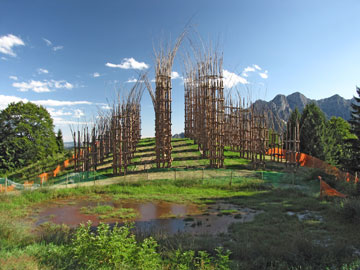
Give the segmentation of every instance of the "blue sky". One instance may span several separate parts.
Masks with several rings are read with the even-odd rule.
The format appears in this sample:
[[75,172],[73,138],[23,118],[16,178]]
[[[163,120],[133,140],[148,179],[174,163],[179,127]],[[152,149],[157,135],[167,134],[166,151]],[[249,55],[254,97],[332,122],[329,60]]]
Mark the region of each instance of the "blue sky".
[[[286,0],[182,1],[131,1],[109,0],[105,1],[79,0],[75,1],[65,0],[0,0],[0,109],[5,108],[9,102],[22,100],[35,102],[46,107],[54,118],[56,129],[61,128],[66,142],[71,140],[69,124],[76,126],[93,121],[99,110],[105,110],[114,101],[117,91],[125,91],[133,85],[130,81],[135,78],[140,70],[149,72],[150,79],[154,78],[154,56],[153,47],[157,48],[160,40],[175,39],[191,19],[192,32],[191,37],[201,36],[203,40],[217,44],[224,53],[224,71],[227,86],[236,88],[254,100],[259,98],[269,100],[278,94],[289,94],[298,91],[310,98],[319,99],[337,94],[350,99],[355,93],[355,86],[360,84],[360,1],[302,0]],[[182,132],[184,119],[184,96],[182,74],[184,70],[182,56],[191,49],[186,40],[182,45],[174,64],[173,95],[173,133]],[[154,114],[149,95],[145,92],[142,101],[142,136],[154,136]]]

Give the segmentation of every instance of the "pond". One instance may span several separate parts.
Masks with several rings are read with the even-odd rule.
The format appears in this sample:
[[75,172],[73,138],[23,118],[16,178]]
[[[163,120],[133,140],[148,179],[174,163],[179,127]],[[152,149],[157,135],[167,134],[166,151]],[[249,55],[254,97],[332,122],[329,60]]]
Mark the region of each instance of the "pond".
[[93,226],[97,226],[101,222],[112,224],[118,223],[122,224],[127,221],[134,222],[136,231],[147,233],[161,233],[172,234],[183,232],[194,234],[211,234],[226,233],[229,225],[235,222],[251,222],[260,211],[242,207],[222,201],[217,201],[211,204],[203,206],[192,204],[185,205],[162,201],[147,201],[117,200],[115,201],[103,199],[99,200],[77,199],[67,199],[65,200],[58,200],[39,206],[32,217],[35,227],[47,222],[51,222],[57,224],[65,224],[71,227],[79,226],[79,224],[91,221]]

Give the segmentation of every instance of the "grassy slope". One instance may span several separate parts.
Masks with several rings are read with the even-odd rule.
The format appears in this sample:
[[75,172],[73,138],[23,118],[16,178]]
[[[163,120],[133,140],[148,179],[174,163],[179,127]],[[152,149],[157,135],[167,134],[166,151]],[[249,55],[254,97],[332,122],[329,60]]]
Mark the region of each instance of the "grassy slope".
[[[115,185],[53,190],[46,189],[34,192],[25,192],[20,196],[0,196],[0,255],[5,265],[14,264],[14,259],[21,266],[13,269],[36,269],[39,251],[47,248],[38,242],[42,239],[29,233],[29,225],[22,221],[29,216],[38,203],[61,197],[109,196],[115,199],[162,200],[187,203],[188,202],[203,204],[212,200],[221,199],[243,206],[265,211],[252,222],[243,224],[232,224],[228,235],[194,237],[186,236],[169,237],[162,235],[155,236],[159,243],[164,256],[175,247],[186,249],[213,251],[215,247],[221,245],[231,250],[234,269],[294,269],[324,269],[328,265],[337,268],[354,260],[352,256],[354,250],[360,249],[360,234],[358,234],[358,224],[344,218],[338,201],[323,201],[318,199],[318,184],[314,172],[303,168],[294,176],[286,172],[281,176],[273,172],[257,173],[258,177],[227,176],[202,180],[168,180],[142,181],[134,183],[123,182]],[[206,167],[208,161],[203,159],[191,141],[186,140],[174,140],[173,165],[178,169],[190,167]],[[140,175],[144,169],[150,169],[150,173],[156,174],[154,167],[154,143],[152,139],[141,140],[135,159],[135,165],[132,170]],[[228,158],[224,161],[230,168],[249,168],[247,160],[235,158],[236,153],[226,152]],[[299,220],[295,215],[289,216],[290,211],[296,213],[311,212],[317,214],[305,220]],[[54,232],[48,232],[48,238],[54,240]],[[284,171],[283,167],[275,164],[271,166]],[[349,266],[342,269],[357,269]],[[32,265],[34,268],[24,268]],[[316,216],[321,217],[320,222]]]

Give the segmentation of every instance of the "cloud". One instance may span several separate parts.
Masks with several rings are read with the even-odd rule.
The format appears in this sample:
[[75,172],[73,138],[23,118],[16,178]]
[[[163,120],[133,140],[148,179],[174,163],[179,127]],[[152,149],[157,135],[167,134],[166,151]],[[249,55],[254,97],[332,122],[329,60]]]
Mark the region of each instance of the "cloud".
[[54,51],[56,51],[60,50],[64,48],[65,47],[61,45],[55,46],[53,46],[53,43],[49,40],[45,38],[42,38],[45,42],[48,47],[52,47],[53,52]]
[[100,74],[98,72],[94,72],[93,75],[94,78],[99,77],[100,77]]
[[17,81],[18,79],[18,77],[16,76],[9,76],[10,79],[13,80]]
[[249,66],[244,69],[242,73],[242,76],[246,77],[250,76],[248,74],[248,72],[254,72],[258,74],[261,78],[266,79],[268,78],[268,72],[267,70],[263,72],[259,72],[263,69],[261,67],[255,64],[251,65],[253,66]]
[[244,78],[234,73],[230,72],[226,70],[223,70],[223,77],[224,87],[227,88],[231,88],[235,86],[240,83],[241,84],[248,84],[248,81]]
[[14,82],[12,85],[13,87],[18,88],[19,91],[24,92],[31,90],[38,93],[47,92],[51,92],[53,88],[59,89],[61,88],[72,89],[74,86],[70,83],[63,80],[59,81],[54,80],[48,81],[49,80],[39,81],[31,80],[27,82]]
[[[46,100],[35,100],[31,101],[30,102],[34,103],[38,105],[54,107],[66,106],[83,105],[91,105],[94,103],[87,101],[67,101],[53,100],[50,99]],[[18,102],[22,101],[26,103],[30,101],[28,99],[12,96],[0,95],[0,108],[4,108],[9,104],[12,102]]]
[[64,112],[64,110],[63,109],[57,110],[53,108],[47,108],[47,110],[50,114],[52,117],[63,116],[69,116],[73,114],[70,112]]
[[26,103],[29,100],[21,98],[14,96],[12,96],[0,95],[0,108],[1,110],[6,108],[10,103],[14,102],[16,103],[22,101]]
[[92,125],[93,123],[94,122],[90,122],[78,121],[66,120],[60,117],[53,117],[54,123],[55,125],[60,126],[77,125]]
[[11,34],[10,34],[6,36],[0,36],[0,51],[1,53],[15,57],[16,57],[16,55],[12,48],[15,46],[24,46],[25,44],[20,38]]
[[148,67],[150,66],[143,62],[139,62],[137,61],[133,58],[124,58],[121,64],[117,64],[109,63],[109,62],[105,64],[107,67],[115,68],[128,69],[135,69],[140,70],[150,68]]
[[39,74],[47,74],[50,72],[48,70],[40,68],[37,69],[37,70]]
[[87,101],[67,101],[53,100],[50,99],[46,100],[40,100],[30,101],[38,105],[47,106],[57,107],[60,106],[66,106],[83,105],[91,105],[94,103]]
[[259,68],[259,66],[255,64],[253,65],[255,69],[260,70],[258,71],[262,70],[260,66]]
[[256,70],[254,69],[256,68],[252,67],[249,66],[245,68],[243,72],[253,72]]
[[55,46],[52,48],[54,52],[55,51],[62,50],[64,47],[60,45],[61,46]]
[[259,72],[260,77],[264,79],[267,79],[268,77],[268,71],[266,70],[265,72],[261,73]]
[[135,78],[131,78],[127,80],[126,83],[135,83],[139,80]]
[[50,92],[51,91],[48,86],[47,82],[45,82],[30,80],[32,81],[26,82],[16,82],[12,84],[13,87],[18,88],[19,91],[24,92],[31,90],[38,93],[46,92]]
[[171,73],[171,79],[182,79],[182,78],[179,74],[178,72],[174,71],[172,72]]
[[75,109],[74,112],[74,117],[76,118],[80,118],[85,115],[83,111],[79,109]]
[[45,41],[45,42],[47,46],[52,46],[52,42],[49,40],[45,38],[42,39]]
[[112,108],[108,105],[104,105],[100,108],[102,109],[105,110],[109,110]]

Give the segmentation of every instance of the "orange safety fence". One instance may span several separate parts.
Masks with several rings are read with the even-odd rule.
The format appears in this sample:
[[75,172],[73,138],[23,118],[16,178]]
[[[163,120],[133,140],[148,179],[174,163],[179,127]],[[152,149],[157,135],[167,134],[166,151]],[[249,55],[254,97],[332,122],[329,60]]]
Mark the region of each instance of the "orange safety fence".
[[39,177],[41,181],[41,183],[42,185],[44,181],[45,183],[48,179],[48,173],[45,172],[41,174],[37,177]]
[[287,152],[283,149],[279,148],[271,148],[267,150],[266,155],[275,155],[280,157],[285,158],[285,153]]
[[4,184],[4,187],[1,183],[0,186],[0,193],[3,192],[7,192],[12,191],[16,188],[14,187],[16,186],[10,185],[6,187]]
[[345,198],[346,196],[346,195],[340,192],[339,192],[333,188],[328,185],[324,180],[322,180],[321,176],[318,176],[318,177],[320,181],[320,198],[322,198],[324,196],[333,196]]
[[[359,178],[354,176],[347,172],[344,172],[340,170],[334,166],[327,163],[315,157],[302,153],[298,153],[296,157],[297,161],[298,161],[300,166],[312,168],[320,169],[327,173],[328,174],[333,175],[339,180],[343,180],[349,182],[353,182],[357,183],[359,180]],[[284,149],[275,148],[271,148],[267,151],[267,155],[280,155],[280,157],[285,158],[286,154],[286,150]]]
[[37,176],[41,179],[41,183],[46,182],[47,182],[50,176],[56,177],[60,172],[69,166],[72,161],[73,163],[73,158],[72,158],[64,161],[62,165],[59,165],[51,172],[46,173],[46,172],[39,175]]
[[59,164],[53,172],[53,175],[55,178],[60,171],[61,169],[61,167]]

